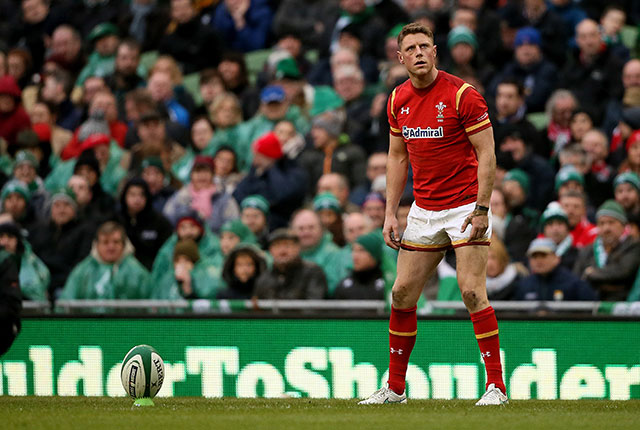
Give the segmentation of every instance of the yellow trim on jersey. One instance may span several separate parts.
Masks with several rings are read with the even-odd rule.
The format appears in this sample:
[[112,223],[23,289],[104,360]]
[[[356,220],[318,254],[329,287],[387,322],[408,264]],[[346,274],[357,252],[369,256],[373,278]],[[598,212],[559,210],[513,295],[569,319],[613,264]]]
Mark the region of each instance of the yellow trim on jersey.
[[417,330],[412,332],[399,332],[389,329],[389,333],[394,335],[401,336],[409,337],[418,335],[417,334]]
[[477,340],[478,339],[482,339],[490,337],[498,334],[499,332],[499,330],[497,328],[496,330],[489,332],[481,334],[476,335]]
[[392,90],[390,106],[391,113],[394,119],[397,119],[396,115],[394,111],[394,104],[396,93],[396,88],[394,88],[393,92]]
[[464,83],[458,90],[456,94],[456,113],[457,111],[458,113],[460,100],[462,95],[467,88],[472,87],[473,89],[473,86],[467,83]]
[[488,118],[483,121],[479,123],[465,129],[465,133],[469,133],[489,123],[490,123],[490,119]]
[[390,130],[396,133],[400,133],[403,132],[399,129],[395,129],[397,128],[390,127]]
[[405,244],[411,246],[419,248],[423,248],[427,249],[432,248],[440,248],[447,247],[451,244],[450,242],[441,244],[436,244],[432,245],[424,244],[417,243],[406,240],[402,240],[400,244]]

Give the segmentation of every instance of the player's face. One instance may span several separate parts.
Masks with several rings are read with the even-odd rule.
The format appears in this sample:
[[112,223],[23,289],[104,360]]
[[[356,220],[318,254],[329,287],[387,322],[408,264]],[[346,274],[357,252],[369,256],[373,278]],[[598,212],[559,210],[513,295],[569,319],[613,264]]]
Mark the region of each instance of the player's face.
[[426,76],[431,73],[435,65],[436,51],[436,47],[433,42],[433,40],[426,35],[421,33],[407,35],[403,40],[399,48],[398,57],[400,63],[404,64],[410,75],[417,76]]

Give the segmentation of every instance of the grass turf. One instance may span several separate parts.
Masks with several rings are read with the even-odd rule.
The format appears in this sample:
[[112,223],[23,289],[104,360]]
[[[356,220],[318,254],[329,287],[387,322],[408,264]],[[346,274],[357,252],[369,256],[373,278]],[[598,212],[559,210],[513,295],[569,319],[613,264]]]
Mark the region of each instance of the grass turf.
[[0,397],[0,429],[123,429],[128,428],[139,430],[163,428],[196,430],[203,429],[322,429],[342,430],[363,429],[485,429],[490,430],[547,429],[611,430],[640,428],[640,401],[607,401],[601,400],[563,401],[513,401],[505,407],[475,408],[472,401],[453,400],[449,401],[434,400],[412,401],[405,405],[358,406],[354,400],[286,399],[248,399],[156,398],[154,407],[132,409],[133,400],[124,398],[46,397]]

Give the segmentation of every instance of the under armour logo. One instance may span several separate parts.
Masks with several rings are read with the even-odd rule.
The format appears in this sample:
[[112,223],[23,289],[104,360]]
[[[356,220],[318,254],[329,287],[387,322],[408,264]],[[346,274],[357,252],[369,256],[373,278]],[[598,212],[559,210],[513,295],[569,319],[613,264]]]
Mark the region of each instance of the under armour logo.
[[403,351],[402,349],[397,349],[397,350],[391,347],[390,350],[391,353],[394,354],[392,353],[397,353],[398,355],[402,355]]
[[486,357],[490,357],[491,355],[490,351],[486,351],[488,352],[481,353],[481,357],[484,359]]
[[410,107],[406,106],[408,107],[402,107],[400,113],[403,114],[409,114],[409,111]]

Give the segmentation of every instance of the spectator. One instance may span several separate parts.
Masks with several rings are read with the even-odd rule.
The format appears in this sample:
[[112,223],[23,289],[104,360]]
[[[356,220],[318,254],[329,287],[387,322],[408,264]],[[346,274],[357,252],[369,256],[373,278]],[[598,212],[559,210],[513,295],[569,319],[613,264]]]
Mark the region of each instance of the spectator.
[[590,197],[594,205],[598,206],[608,199],[613,197],[611,192],[613,181],[615,174],[614,170],[607,162],[609,154],[609,145],[608,140],[605,134],[599,130],[593,129],[584,134],[581,145],[588,155],[591,164],[589,169],[585,174],[585,190]]
[[59,291],[64,285],[73,267],[89,254],[94,231],[92,226],[79,220],[77,216],[77,204],[73,192],[68,189],[62,189],[53,193],[51,197],[51,208],[47,218],[40,222],[29,231],[29,237],[34,252],[47,266],[51,274],[51,281],[49,289],[49,296],[52,300],[57,298]]
[[555,190],[557,195],[559,196],[569,191],[585,192],[584,185],[585,185],[584,176],[572,164],[562,166],[556,175],[555,180]]
[[260,102],[260,94],[257,89],[250,84],[249,79],[249,75],[244,57],[241,53],[229,52],[224,54],[218,66],[218,70],[223,80],[226,90],[233,93],[241,102],[242,115],[245,120],[252,118],[258,109]]
[[[340,173],[348,177],[350,187],[356,187],[364,182],[366,167],[366,156],[364,151],[358,146],[351,143],[341,144],[340,139],[344,120],[339,111],[330,111],[314,118],[311,133],[313,147],[305,149],[301,154],[299,160],[301,166],[310,174],[310,184],[316,184],[322,174],[332,172]],[[313,189],[308,190],[312,193]]]
[[[625,63],[622,70],[622,83],[624,90],[624,94],[622,99],[615,99],[610,101],[605,110],[605,120],[603,121],[602,128],[605,133],[610,136],[622,118],[623,109],[628,108],[638,107],[638,93],[640,93],[640,60],[633,58]],[[614,151],[617,149],[613,144],[613,138],[611,150]]]
[[556,247],[555,253],[561,260],[559,264],[572,271],[578,256],[578,250],[573,244],[573,238],[570,233],[569,219],[566,213],[558,202],[551,202],[547,207],[543,213],[540,220],[542,236],[553,240]]
[[575,97],[570,91],[564,89],[560,89],[553,92],[547,101],[545,110],[550,123],[547,128],[546,135],[551,145],[551,156],[555,155],[559,153],[561,149],[571,141],[571,134],[570,125],[572,114],[578,107],[578,103]]
[[290,300],[313,299],[320,300],[325,298],[327,294],[327,280],[321,267],[314,263],[301,258],[301,245],[298,236],[288,229],[280,228],[271,233],[269,237],[269,252],[273,257],[273,265],[271,269],[264,272],[257,280],[253,296],[259,299],[281,299]]
[[335,8],[334,4],[319,0],[284,0],[275,12],[273,23],[273,29],[276,34],[280,34],[293,33],[301,36],[305,48],[315,49],[322,48],[321,43],[321,39],[324,28],[323,20],[327,17],[329,10]]
[[293,161],[284,156],[279,140],[274,133],[270,132],[257,139],[253,146],[254,155],[251,169],[247,175],[238,185],[233,195],[237,201],[243,201],[246,197],[256,194],[260,195],[268,201],[270,206],[269,229],[272,230],[287,225],[289,219],[294,211],[301,206],[304,199],[304,193],[307,183],[307,178],[304,171]]
[[626,61],[629,60],[630,54],[629,50],[624,44],[621,37],[621,32],[625,24],[627,16],[624,8],[615,4],[607,6],[600,17],[600,28],[603,40],[616,57],[620,58]]
[[148,82],[148,89],[154,101],[159,105],[164,107],[167,111],[171,120],[176,122],[186,128],[189,128],[190,118],[188,110],[176,100],[173,89],[173,84],[171,80],[171,76],[167,73],[160,71],[158,71],[150,75]]
[[282,144],[282,148],[285,155],[290,159],[295,160],[305,147],[306,143],[304,136],[297,131],[294,124],[291,121],[283,120],[277,123],[274,128],[274,132]]
[[165,183],[165,173],[164,165],[161,159],[158,157],[151,156],[144,159],[141,164],[141,176],[148,186],[151,194],[152,207],[158,212],[162,214],[166,201],[177,191],[169,183]]
[[[141,162],[148,157],[159,157],[162,161],[165,172],[171,172],[171,166],[175,163],[183,156],[185,151],[183,146],[173,140],[168,134],[168,126],[171,121],[167,121],[167,118],[158,111],[154,109],[143,113],[138,120],[137,132],[139,137],[139,142],[132,146],[131,151],[131,160],[129,166],[129,171],[137,171],[141,166]],[[180,182],[176,180],[171,184],[176,187]]]
[[340,47],[333,52],[329,58],[321,58],[312,67],[308,74],[308,81],[316,87],[321,86],[334,86],[333,76],[336,70],[344,66],[353,66],[362,70],[367,83],[372,84],[378,82],[378,71],[376,65],[375,59],[369,56],[359,56],[358,53],[351,48],[345,47]]
[[127,34],[139,43],[142,51],[152,51],[157,49],[168,25],[170,20],[169,11],[163,6],[156,5],[156,2],[148,0],[132,0],[128,6],[128,10],[118,16],[118,26],[122,34]]
[[[165,35],[161,40],[158,48],[161,53],[170,55],[182,64],[182,69],[185,74],[193,73],[208,67],[214,67],[218,65],[223,49],[222,40],[215,30],[201,23],[195,8],[195,3],[190,0],[171,0],[171,21],[165,31]],[[202,55],[205,51],[208,55]]]
[[635,131],[629,138],[625,146],[626,148],[627,155],[626,159],[622,162],[618,171],[623,172],[630,171],[639,175],[640,175],[640,131]]
[[244,177],[245,175],[238,171],[237,155],[235,151],[229,147],[221,145],[215,153],[214,158],[214,180],[216,184],[225,189],[227,193],[232,194],[236,190],[237,186]]
[[148,297],[149,279],[149,273],[133,255],[133,246],[127,237],[123,226],[115,222],[109,221],[99,227],[92,247],[91,254],[84,259],[74,267],[66,282],[60,298],[64,300],[128,299],[143,299]]
[[195,157],[189,184],[185,185],[168,200],[163,210],[164,215],[175,225],[182,215],[192,210],[197,211],[210,229],[214,232],[218,232],[220,228],[227,220],[237,218],[239,214],[238,205],[232,197],[214,183],[213,179],[214,169],[214,163],[211,157],[199,155]]
[[22,106],[21,101],[21,91],[13,77],[8,76],[0,76],[0,138],[7,141],[9,148],[15,145],[18,133],[30,127],[31,123],[28,115]]
[[313,210],[317,213],[320,218],[323,228],[331,234],[333,242],[339,247],[343,247],[345,244],[344,231],[342,213],[338,199],[331,192],[326,192],[320,193],[313,199]]
[[376,192],[370,192],[366,197],[364,202],[362,206],[362,212],[372,221],[374,228],[382,228],[384,223],[385,213],[385,208],[386,202],[384,198],[380,193]]
[[21,89],[25,89],[31,82],[33,73],[32,66],[32,57],[28,51],[22,48],[12,48],[7,54],[8,75],[13,77]]
[[0,223],[0,248],[16,256],[20,260],[19,269],[19,277],[20,289],[24,300],[46,301],[50,278],[50,272],[46,266],[33,252],[29,243],[24,237],[19,225],[12,222]]
[[73,104],[69,97],[72,85],[71,78],[67,72],[59,70],[52,73],[45,75],[39,96],[41,100],[53,106],[57,114],[56,124],[61,127],[67,130],[75,130],[81,122],[82,111]]
[[269,229],[268,225],[269,207],[269,203],[262,195],[251,195],[244,198],[240,203],[241,209],[241,219],[243,224],[246,225],[255,236],[262,249],[266,249],[268,242]]
[[202,104],[196,108],[196,109],[193,113],[196,117],[209,114],[208,108],[218,96],[223,95],[226,91],[222,77],[216,68],[208,68],[199,73],[199,93]]
[[[504,242],[506,224],[507,224],[507,211],[506,199],[503,191],[500,186],[494,187],[490,199],[490,205],[492,212],[492,233]],[[501,183],[501,181],[496,181],[496,183]]]
[[204,152],[214,135],[213,125],[205,115],[200,117],[195,118],[191,125],[191,141],[183,156],[177,160],[172,165],[172,171],[175,177],[183,183],[188,182],[193,163],[195,156]]
[[369,153],[374,149],[369,147],[366,137],[367,132],[370,127],[370,115],[371,97],[365,93],[365,85],[364,76],[361,70],[358,66],[342,66],[333,71],[334,90],[345,101],[346,118],[343,131],[347,134],[352,142],[360,147],[366,149]]
[[590,110],[596,124],[601,124],[604,118],[604,108],[609,99],[619,99],[622,95],[622,86],[619,78],[622,71],[623,61],[615,56],[602,40],[602,35],[596,22],[590,19],[585,19],[576,26],[576,40],[578,47],[561,73],[561,87],[571,90],[584,108]]
[[360,208],[356,205],[348,200],[350,195],[349,190],[349,186],[347,178],[343,175],[338,173],[328,173],[322,175],[319,179],[317,185],[317,194],[329,192],[333,194],[338,200],[341,212],[346,214],[355,212],[359,212]]
[[592,288],[566,268],[560,264],[560,258],[555,253],[556,245],[550,238],[538,238],[533,241],[528,248],[527,253],[532,274],[518,282],[515,294],[515,300],[542,300],[565,301],[577,300],[581,301],[597,299],[597,295]]
[[615,200],[623,207],[628,218],[640,216],[640,178],[637,174],[630,172],[625,172],[616,176],[614,182],[614,188]]
[[113,73],[115,64],[115,57],[119,42],[120,41],[118,28],[112,23],[108,22],[102,22],[94,27],[89,34],[87,38],[89,42],[93,45],[93,52],[89,55],[87,63],[80,73],[75,84],[77,86],[82,86],[86,79],[91,76],[105,77]]
[[571,117],[570,124],[571,143],[581,143],[584,136],[587,132],[594,129],[593,121],[589,113],[584,110],[579,109],[574,111]]
[[77,175],[83,177],[88,183],[90,188],[91,198],[88,203],[84,203],[84,198],[80,198],[85,206],[79,213],[79,219],[84,213],[86,221],[98,223],[111,219],[115,213],[115,201],[113,197],[105,191],[101,183],[101,172],[99,162],[94,154],[89,151],[79,157],[75,163],[73,170],[73,175]]
[[365,182],[354,188],[350,195],[349,200],[358,206],[362,205],[367,195],[372,191],[371,186],[373,182],[377,177],[386,175],[387,152],[377,152],[370,155],[367,161],[366,176]]
[[511,300],[515,293],[516,286],[519,280],[528,275],[528,272],[522,263],[512,263],[503,242],[499,238],[492,237],[488,252],[487,269],[486,280],[488,297],[492,300]]
[[73,134],[68,130],[56,125],[56,114],[53,110],[53,106],[48,103],[42,102],[36,102],[31,108],[29,112],[30,117],[33,128],[40,137],[44,137],[48,135],[48,140],[50,144],[52,153],[51,155],[58,156],[71,139]]
[[257,242],[256,237],[250,229],[239,219],[227,221],[221,228],[220,235],[220,247],[222,256],[228,257],[232,250],[239,245],[255,245]]
[[546,101],[556,87],[558,70],[554,64],[545,59],[542,50],[542,40],[539,32],[535,28],[525,27],[517,31],[514,43],[514,60],[506,65],[495,79],[498,82],[503,82],[505,78],[516,79],[524,84],[525,103],[527,112],[539,112],[544,111]]
[[[215,97],[208,107],[209,117],[215,128],[215,134],[206,151],[207,155],[212,155],[222,146],[228,146],[237,154],[241,149],[238,145],[238,132],[239,126],[242,122],[242,107],[239,99],[232,92],[226,92]],[[244,165],[239,164],[238,167],[244,169]],[[244,163],[244,157],[238,161]]]
[[539,213],[526,205],[527,195],[530,191],[530,179],[526,172],[519,169],[512,169],[505,176],[502,183],[502,187],[507,205],[508,209],[508,220],[505,231],[505,245],[512,260],[518,262],[524,262],[528,245],[535,238]]
[[119,217],[120,223],[124,226],[126,233],[134,248],[135,257],[147,270],[151,270],[157,254],[164,243],[172,234],[172,229],[171,225],[162,214],[154,210],[151,202],[152,198],[147,184],[142,178],[134,177],[125,184],[121,193]]
[[[181,216],[176,225],[174,234],[167,239],[158,253],[154,262],[151,274],[151,285],[158,285],[164,277],[171,269],[175,247],[178,241],[190,239],[197,244],[200,257],[205,260],[210,261],[221,261],[220,254],[221,253],[219,240],[204,223],[196,211],[192,211]],[[212,271],[211,278],[220,278],[221,267],[217,267],[217,272]]]
[[250,299],[258,287],[257,282],[261,275],[267,271],[267,267],[265,261],[260,252],[255,246],[245,244],[238,246],[231,251],[226,259],[223,269],[222,277],[227,286],[227,288],[218,292],[217,297],[219,299],[246,300]]
[[154,299],[169,300],[192,299],[214,299],[220,287],[220,269],[201,257],[198,244],[191,239],[183,239],[178,241],[171,247],[172,253],[172,259],[171,270],[167,271],[158,282],[152,284],[150,295]]
[[522,170],[530,177],[535,177],[536,181],[530,182],[530,191],[528,194],[527,205],[537,210],[542,210],[551,199],[553,191],[553,185],[554,171],[546,160],[542,157],[533,153],[532,149],[520,131],[515,127],[511,126],[504,130],[503,137],[499,145],[499,150],[503,152],[510,153],[517,168]]
[[623,208],[616,201],[608,200],[599,207],[596,215],[597,219],[598,234],[593,247],[585,247],[581,252],[573,272],[590,283],[593,288],[599,291],[601,300],[610,301],[618,301],[625,300],[634,280],[640,264],[640,242],[624,234],[627,218]]
[[379,231],[375,231],[359,236],[352,246],[352,254],[353,268],[351,274],[340,281],[334,293],[333,298],[340,300],[384,300],[385,296],[385,275],[382,268],[384,255],[383,251],[384,241]]
[[582,248],[591,245],[598,233],[596,226],[591,223],[587,218],[587,205],[586,196],[583,192],[575,191],[568,191],[559,196],[558,200],[562,208],[567,215],[573,243],[578,248]]
[[486,64],[478,50],[479,47],[477,38],[474,32],[468,27],[464,25],[458,25],[449,32],[447,40],[447,46],[449,51],[449,55],[443,63],[443,69],[457,76],[472,76],[484,85],[488,84],[488,80],[493,73],[493,69]]
[[13,174],[13,178],[24,183],[29,191],[29,204],[37,214],[42,213],[46,202],[49,196],[48,192],[45,190],[43,180],[37,175],[38,161],[31,151],[19,151],[16,155],[14,163]]
[[2,188],[0,195],[0,214],[6,214],[10,215],[12,220],[24,228],[32,228],[38,221],[36,212],[33,207],[29,205],[29,200],[30,194],[28,188],[22,181],[14,179],[6,183]]
[[212,23],[213,28],[220,31],[231,49],[235,51],[247,52],[265,48],[270,34],[271,23],[273,15],[270,7],[267,1],[263,0],[224,0],[217,8]]
[[116,53],[114,71],[113,73],[105,77],[105,83],[112,90],[117,102],[118,118],[123,121],[126,117],[125,104],[125,93],[144,86],[145,82],[143,77],[138,74],[138,70],[140,61],[141,48],[137,41],[133,39],[125,39],[119,43]]
[[55,58],[57,63],[59,64],[75,78],[80,72],[86,61],[82,49],[82,38],[79,32],[73,26],[66,24],[62,24],[53,31],[51,38],[50,52],[48,56],[49,60]]
[[329,290],[330,297],[339,281],[346,276],[344,262],[340,261],[341,251],[333,242],[330,233],[324,231],[321,221],[318,215],[311,210],[306,209],[302,209],[293,216],[291,223],[291,228],[298,238],[302,259],[315,263],[321,267],[325,274]]

